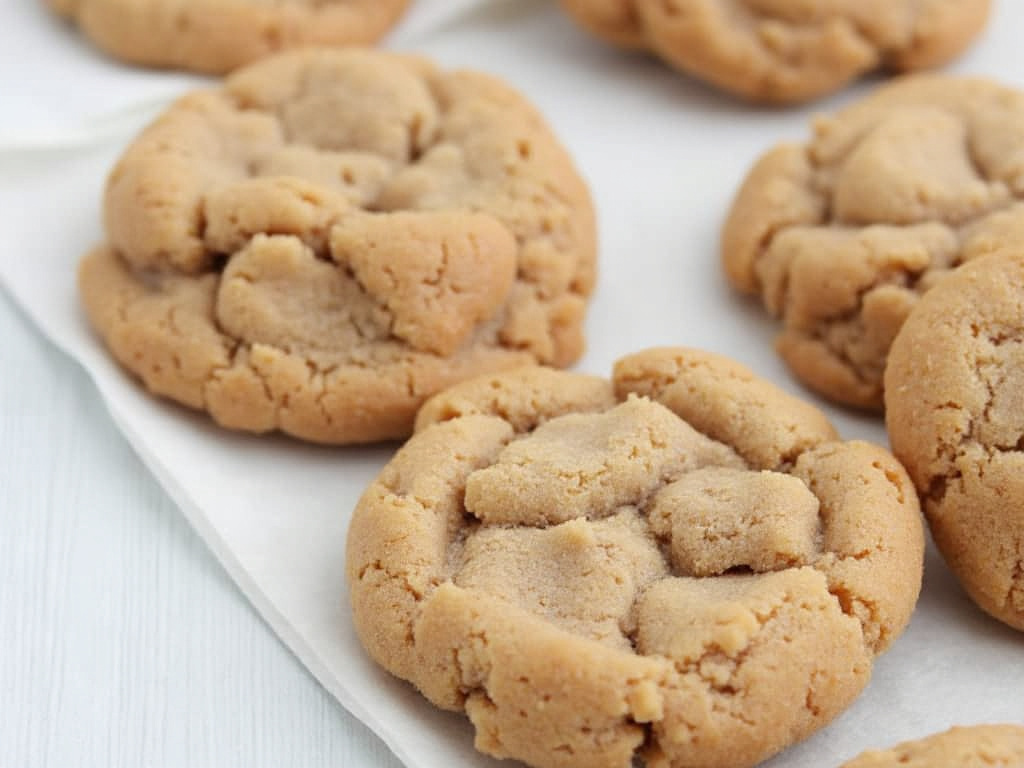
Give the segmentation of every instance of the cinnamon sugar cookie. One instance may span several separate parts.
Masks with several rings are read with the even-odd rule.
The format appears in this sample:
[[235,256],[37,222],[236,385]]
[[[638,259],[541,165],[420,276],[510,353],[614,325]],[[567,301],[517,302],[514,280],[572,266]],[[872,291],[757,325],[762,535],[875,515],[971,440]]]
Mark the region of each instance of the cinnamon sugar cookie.
[[235,73],[220,89],[193,93],[177,102],[130,146],[109,177],[105,199],[106,243],[87,256],[80,269],[80,292],[90,319],[115,357],[153,392],[209,413],[223,426],[257,432],[280,430],[315,442],[346,443],[406,437],[419,404],[443,387],[480,373],[538,362],[564,367],[581,355],[584,307],[594,282],[595,226],[588,190],[538,113],[519,95],[493,78],[470,72],[444,73],[422,60],[380,53],[321,50],[284,54]]
[[56,12],[75,22],[97,47],[115,58],[131,64],[221,74],[285,49],[316,45],[367,45],[381,38],[395,23],[407,7],[409,0],[278,0],[271,2],[256,0],[46,0]]
[[437,395],[419,413],[416,433],[366,491],[355,512],[348,535],[347,569],[356,629],[370,655],[392,673],[415,684],[435,706],[468,713],[481,751],[543,767],[628,768],[636,756],[653,765],[751,766],[827,724],[857,696],[868,680],[874,658],[902,632],[917,598],[922,576],[923,536],[916,495],[900,465],[884,450],[864,443],[840,442],[824,415],[726,359],[690,349],[651,350],[618,361],[612,381],[536,367],[474,379]]
[[1016,628],[1024,631],[1024,249],[1017,247],[967,263],[922,298],[893,344],[885,377],[888,432],[894,451],[917,484],[936,545],[971,597],[988,613]]
[[618,46],[651,50],[674,67],[752,101],[781,104],[805,101],[832,92],[869,71],[907,72],[935,67],[959,55],[981,31],[988,17],[990,0],[829,0],[820,3],[801,0],[562,0],[562,5],[578,22],[598,36]]
[[967,727],[955,727],[945,732],[916,741],[905,742],[887,750],[867,752],[853,760],[844,764],[841,768],[1022,768],[1024,764],[1024,727],[1017,725],[982,725]]
[[730,281],[739,291],[759,295],[767,309],[783,323],[776,347],[795,374],[813,389],[839,402],[880,411],[883,404],[883,373],[890,344],[917,300],[955,266],[1024,237],[1024,174],[1020,173],[1024,149],[1024,94],[985,80],[921,76],[892,83],[829,118],[818,119],[809,144],[777,146],[758,161],[740,190],[722,232],[722,260]]

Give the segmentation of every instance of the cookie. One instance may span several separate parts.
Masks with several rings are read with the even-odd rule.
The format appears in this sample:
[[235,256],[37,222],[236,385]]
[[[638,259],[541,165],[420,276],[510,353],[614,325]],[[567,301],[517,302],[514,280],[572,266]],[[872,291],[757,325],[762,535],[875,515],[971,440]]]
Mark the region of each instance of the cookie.
[[838,402],[877,411],[883,408],[883,373],[890,344],[919,298],[954,267],[1024,237],[1024,178],[1019,169],[1024,152],[1024,94],[984,80],[920,76],[892,83],[829,118],[818,119],[808,145],[780,145],[761,157],[743,184],[722,229],[721,256],[728,279],[740,292],[755,294],[783,325],[776,347],[794,373],[809,387]]
[[222,74],[280,51],[305,46],[368,45],[379,39],[397,22],[410,0],[278,0],[274,2],[253,2],[249,0],[45,0],[53,10],[75,23],[96,46],[114,58],[132,64],[152,67],[180,69],[212,74]]
[[350,524],[346,564],[356,631],[369,654],[388,671],[415,684],[433,704],[466,713],[475,726],[478,750],[541,767],[628,768],[636,756],[651,765],[751,766],[821,727],[846,707],[866,685],[874,658],[901,633],[915,604],[922,577],[923,533],[916,495],[902,468],[886,451],[866,443],[840,442],[823,414],[724,358],[692,350],[662,348],[619,360],[612,380],[536,367],[482,377],[447,390],[424,404],[413,435],[362,496]]
[[130,146],[109,176],[103,207],[107,241],[83,259],[79,290],[89,318],[116,359],[155,393],[209,413],[223,426],[255,432],[278,430],[312,441],[339,444],[407,437],[417,409],[427,397],[453,383],[483,373],[537,362],[564,367],[582,354],[584,306],[595,282],[595,221],[587,188],[541,117],[520,95],[493,78],[470,72],[442,72],[423,60],[376,52],[319,50],[283,54],[234,73],[219,89],[191,93],[177,102]]
[[908,72],[936,67],[960,54],[983,29],[989,14],[990,0],[833,0],[809,3],[802,0],[562,0],[563,7],[582,25],[597,36],[622,47],[650,50],[674,67],[748,100],[773,104],[785,104],[806,101],[837,90],[870,71]]
[[934,539],[945,559],[972,598],[985,611],[1013,627],[1024,631],[1024,251],[1020,247],[989,255],[961,267],[922,298],[894,342],[886,375],[886,418],[891,444],[918,487]]
[[919,740],[906,742],[884,751],[870,751],[844,764],[841,768],[932,768],[939,766],[946,768],[1019,768],[1024,765],[1024,727],[1017,725],[981,725],[968,727],[954,727],[948,731]]

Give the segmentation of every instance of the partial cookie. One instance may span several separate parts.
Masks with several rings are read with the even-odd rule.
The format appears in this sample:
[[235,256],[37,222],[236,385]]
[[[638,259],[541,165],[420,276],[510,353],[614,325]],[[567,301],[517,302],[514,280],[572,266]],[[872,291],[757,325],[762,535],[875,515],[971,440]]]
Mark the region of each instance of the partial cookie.
[[285,54],[237,72],[220,89],[193,93],[178,101],[130,146],[107,180],[104,217],[108,242],[84,258],[79,285],[88,316],[116,358],[153,392],[209,413],[223,426],[257,432],[277,430],[320,443],[348,443],[407,437],[421,402],[438,390],[471,376],[536,362],[565,367],[582,353],[584,310],[595,279],[595,221],[587,189],[539,114],[521,96],[495,79],[472,72],[441,73],[426,61],[381,53],[319,50]]
[[776,347],[796,375],[812,388],[838,402],[880,411],[883,404],[883,373],[890,344],[920,296],[957,265],[1024,237],[1024,99],[1024,94],[984,80],[923,76],[897,81],[831,117],[816,121],[813,140],[805,145],[780,145],[762,157],[744,182],[722,231],[721,256],[728,278],[739,291],[759,295],[766,308],[784,323]]
[[1024,764],[1024,727],[1017,725],[983,725],[968,727],[955,727],[946,732],[934,735],[921,740],[906,742],[884,751],[869,751],[844,764],[841,768],[1021,768]]
[[886,376],[886,418],[891,444],[918,487],[934,539],[946,560],[973,599],[987,612],[1015,628],[1024,630],[1024,251],[1020,247],[975,260],[957,270],[921,300],[893,344]]
[[334,46],[371,44],[383,36],[403,14],[410,0],[277,0],[273,2],[255,2],[251,0],[45,0],[55,11],[75,22],[94,44],[108,54],[126,63],[163,68],[173,68],[220,75],[283,50],[315,45]]
[[636,755],[652,766],[751,766],[808,735],[842,712],[866,685],[874,658],[901,633],[915,604],[922,577],[923,534],[916,494],[901,466],[886,451],[866,443],[840,442],[824,415],[726,359],[692,350],[662,348],[619,360],[612,380],[534,367],[470,380],[434,397],[421,409],[415,434],[362,496],[348,533],[347,568],[356,630],[372,658],[394,674],[413,683],[438,707],[466,712],[476,728],[476,748],[498,757],[512,757],[540,767],[628,768]]
[[870,71],[908,72],[936,67],[960,54],[982,30],[988,18],[990,0],[830,0],[821,3],[798,0],[562,0],[562,5],[578,22],[596,35],[620,47],[648,49],[678,69],[752,101],[780,104],[806,101],[837,90],[849,82]]

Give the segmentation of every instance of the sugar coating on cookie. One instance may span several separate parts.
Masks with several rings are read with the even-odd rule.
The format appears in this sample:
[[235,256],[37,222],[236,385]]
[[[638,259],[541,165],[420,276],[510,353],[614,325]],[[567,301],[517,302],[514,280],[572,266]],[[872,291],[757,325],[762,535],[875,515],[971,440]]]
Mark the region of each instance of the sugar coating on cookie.
[[921,299],[893,344],[886,373],[886,418],[891,444],[919,489],[926,517],[939,550],[972,598],[987,612],[1011,626],[1024,631],[1024,251],[1020,246],[982,257],[961,267]]
[[728,277],[737,290],[759,296],[767,310],[783,322],[776,347],[794,373],[809,387],[838,402],[874,410],[883,406],[883,374],[889,347],[917,300],[957,265],[1024,238],[1024,135],[1015,127],[1024,123],[1024,94],[985,80],[919,76],[895,82],[814,125],[813,139],[806,145],[779,145],[760,158],[741,187],[722,231],[721,258]]
[[724,358],[692,350],[660,348],[619,360],[612,380],[534,367],[472,379],[437,395],[422,407],[415,433],[365,492],[350,523],[346,564],[356,631],[372,658],[441,707],[466,713],[474,725],[479,750],[541,767],[628,768],[637,756],[652,766],[751,766],[820,728],[846,707],[868,682],[873,659],[901,633],[916,601],[922,576],[923,534],[916,494],[901,466],[884,450],[864,443],[840,442],[824,415]]
[[521,96],[495,79],[474,72],[441,72],[424,60],[382,53],[320,50],[283,54],[235,73],[218,89],[193,93],[179,100],[129,147],[109,177],[103,206],[107,242],[86,257],[80,269],[80,291],[88,316],[115,357],[153,392],[209,413],[223,426],[257,432],[278,430],[321,443],[352,443],[409,436],[417,408],[430,394],[467,377],[535,362],[564,367],[581,355],[583,310],[594,283],[595,225],[588,190],[540,116]]
[[935,67],[957,56],[982,30],[989,14],[990,0],[829,0],[820,3],[803,0],[562,0],[563,7],[583,26],[599,37],[623,47],[648,49],[674,67],[752,101],[782,104],[806,101],[831,92],[870,71],[907,72]]
[[869,751],[844,764],[840,768],[933,768],[938,765],[947,768],[1019,768],[1024,765],[1024,725],[979,725],[966,727],[955,727],[945,732],[933,735],[920,740],[904,742],[890,749]]
[[127,63],[160,68],[172,68],[212,74],[222,74],[284,50],[308,46],[368,45],[378,40],[398,21],[410,0],[278,0],[272,3],[253,0],[45,0],[53,10],[74,22],[96,46],[111,56]]

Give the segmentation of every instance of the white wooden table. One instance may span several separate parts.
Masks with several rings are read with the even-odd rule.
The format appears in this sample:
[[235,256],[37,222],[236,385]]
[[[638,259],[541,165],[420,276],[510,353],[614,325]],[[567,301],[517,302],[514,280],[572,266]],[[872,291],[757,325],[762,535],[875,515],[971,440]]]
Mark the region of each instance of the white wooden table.
[[0,668],[0,768],[131,766],[362,767],[399,768],[399,763],[370,731],[344,711],[314,680],[262,622],[116,430],[91,383],[78,366],[48,344],[0,292]]

